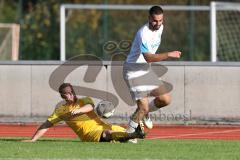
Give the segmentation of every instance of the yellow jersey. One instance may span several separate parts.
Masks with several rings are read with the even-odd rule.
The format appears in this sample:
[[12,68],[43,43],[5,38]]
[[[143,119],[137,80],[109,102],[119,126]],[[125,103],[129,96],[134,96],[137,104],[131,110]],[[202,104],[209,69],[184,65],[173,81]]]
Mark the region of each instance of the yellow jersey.
[[75,109],[78,109],[82,107],[87,104],[90,104],[94,106],[92,99],[89,97],[85,97],[80,99],[79,100],[78,98],[77,103],[69,105],[65,104],[60,106],[56,108],[52,114],[48,117],[48,121],[52,123],[52,124],[56,124],[61,121],[65,121],[65,122],[79,137],[82,141],[86,141],[99,142],[101,135],[104,130],[111,130],[116,131],[123,132],[126,130],[125,129],[119,126],[109,124],[101,120],[93,110],[89,112],[84,114],[80,114],[75,116],[71,116],[71,111]]

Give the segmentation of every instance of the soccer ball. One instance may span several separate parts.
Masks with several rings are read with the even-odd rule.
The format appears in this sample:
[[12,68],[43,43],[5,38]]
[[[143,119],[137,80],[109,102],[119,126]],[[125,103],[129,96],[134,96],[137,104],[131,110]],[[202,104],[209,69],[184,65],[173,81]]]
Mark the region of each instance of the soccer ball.
[[95,113],[96,111],[97,115],[103,118],[111,118],[109,117],[113,116],[114,112],[115,112],[115,108],[116,108],[112,102],[106,101],[103,101],[99,102],[95,108]]

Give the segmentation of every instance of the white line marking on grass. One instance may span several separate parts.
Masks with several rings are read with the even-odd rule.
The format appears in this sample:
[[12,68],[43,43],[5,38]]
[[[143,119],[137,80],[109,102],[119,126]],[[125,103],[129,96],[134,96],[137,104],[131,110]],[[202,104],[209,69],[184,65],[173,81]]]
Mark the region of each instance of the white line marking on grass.
[[236,130],[236,129],[234,130],[228,130],[222,131],[208,132],[202,133],[188,134],[183,134],[171,136],[163,136],[148,138],[149,139],[158,139],[173,138],[187,137],[189,136],[196,136],[200,135],[200,136],[204,135],[217,134],[227,133],[236,132],[240,132],[240,129]]

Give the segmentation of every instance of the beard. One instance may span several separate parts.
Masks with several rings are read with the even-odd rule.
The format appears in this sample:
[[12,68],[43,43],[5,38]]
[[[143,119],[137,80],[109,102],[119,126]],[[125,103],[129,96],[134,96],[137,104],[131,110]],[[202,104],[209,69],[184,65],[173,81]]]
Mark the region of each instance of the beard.
[[153,28],[154,30],[158,30],[161,26],[162,25],[154,25]]
[[160,29],[161,25],[152,25],[150,22],[149,24],[150,28],[155,31]]

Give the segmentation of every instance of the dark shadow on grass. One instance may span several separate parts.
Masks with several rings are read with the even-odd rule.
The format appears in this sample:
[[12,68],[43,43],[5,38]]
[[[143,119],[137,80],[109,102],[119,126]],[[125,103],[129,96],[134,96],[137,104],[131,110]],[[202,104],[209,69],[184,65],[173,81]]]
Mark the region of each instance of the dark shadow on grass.
[[78,142],[76,143],[82,142],[78,139],[41,139],[37,141],[40,142]]
[[[79,142],[77,143],[82,142],[78,139],[66,139],[60,138],[62,139],[58,138],[60,139],[40,139],[36,142]],[[26,138],[0,138],[0,142],[3,141],[8,142],[6,141],[13,142],[21,142],[22,140],[26,140]]]
[[[64,142],[79,143],[83,144],[84,143],[89,144],[93,143],[91,144],[114,144],[116,143],[104,142],[83,142],[79,139],[78,138],[74,139],[54,138],[42,138],[44,139],[40,139],[33,143],[44,142]],[[10,138],[6,137],[8,138],[0,138],[0,143],[3,142],[14,142],[27,143],[29,142],[21,142],[22,140],[26,140],[30,138],[24,138],[20,137],[16,138]],[[118,144],[131,144],[133,143],[125,142],[119,143],[121,142],[117,143]],[[139,138],[139,142],[145,141],[140,139]]]
[[3,141],[17,141],[15,142],[20,141],[24,139],[16,138],[0,138],[0,142]]

